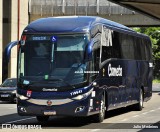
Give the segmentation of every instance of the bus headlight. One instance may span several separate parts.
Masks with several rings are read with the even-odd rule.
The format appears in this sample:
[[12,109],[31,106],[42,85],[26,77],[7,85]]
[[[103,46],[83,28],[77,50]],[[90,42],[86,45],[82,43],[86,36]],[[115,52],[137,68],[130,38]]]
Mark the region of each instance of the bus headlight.
[[91,90],[86,93],[79,95],[71,99],[76,100],[81,100],[86,98],[92,93],[93,89],[93,87]]
[[25,100],[29,99],[29,98],[23,95],[21,95],[17,94],[17,98],[22,99],[20,100]]

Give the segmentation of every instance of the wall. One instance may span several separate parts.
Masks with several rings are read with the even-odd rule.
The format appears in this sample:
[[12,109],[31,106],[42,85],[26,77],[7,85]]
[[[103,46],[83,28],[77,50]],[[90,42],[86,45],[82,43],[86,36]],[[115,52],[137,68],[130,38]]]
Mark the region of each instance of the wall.
[[[3,32],[2,25],[3,21],[2,20],[3,11],[2,8],[3,2],[4,1],[0,0],[0,67],[2,67],[2,47],[3,49],[2,42],[2,30]],[[0,85],[2,82],[2,68],[0,71]]]
[[[20,0],[20,5],[19,10],[20,8],[19,17],[20,15],[19,22],[19,37],[17,36],[18,34],[18,0],[13,0],[12,3],[11,20],[11,41],[20,40],[21,35],[23,30],[26,26],[28,23],[28,1],[26,0]],[[16,71],[17,67],[17,46],[15,46],[12,50],[11,56],[10,73],[10,77],[16,77],[17,75],[17,69]]]
[[134,11],[112,3],[106,0],[30,0],[29,7],[30,18],[30,22],[43,17],[62,16],[67,15],[65,16],[72,15],[81,15],[94,16],[98,16],[109,19],[127,26],[158,26],[160,25],[160,21],[156,20],[140,14]]
[[[19,0],[20,2],[20,6],[19,29],[19,39],[18,36],[18,0],[0,0],[0,66],[0,84],[2,81],[2,70],[4,70],[4,66],[2,69],[2,57],[3,51],[5,47],[8,43],[12,41],[19,40],[22,32],[25,27],[28,23],[28,0]],[[17,47],[14,47],[12,50],[11,54],[11,58],[8,68],[9,66],[9,70],[8,77],[16,77],[17,75],[16,71],[17,67]]]

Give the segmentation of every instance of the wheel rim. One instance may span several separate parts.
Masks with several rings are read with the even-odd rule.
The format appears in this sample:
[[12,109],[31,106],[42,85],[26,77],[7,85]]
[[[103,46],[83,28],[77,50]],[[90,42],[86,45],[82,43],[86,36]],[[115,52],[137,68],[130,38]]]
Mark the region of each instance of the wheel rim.
[[17,98],[15,96],[14,101],[16,104],[17,102]]
[[101,117],[104,117],[105,109],[105,103],[103,99],[103,97],[101,101],[101,106],[100,113]]
[[142,91],[140,93],[140,106],[143,107],[143,102]]

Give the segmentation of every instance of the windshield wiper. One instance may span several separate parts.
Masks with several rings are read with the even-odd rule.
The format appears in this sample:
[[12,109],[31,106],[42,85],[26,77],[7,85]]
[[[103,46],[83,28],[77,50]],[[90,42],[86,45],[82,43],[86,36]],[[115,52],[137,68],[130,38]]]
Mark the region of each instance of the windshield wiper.
[[75,87],[63,79],[47,79],[47,81],[59,81],[63,82],[74,89]]
[[37,82],[32,82],[27,84],[19,83],[22,85],[26,87],[28,87],[34,84],[39,83],[43,83],[39,81]]
[[41,84],[46,83],[50,83],[48,82],[53,81],[54,82],[59,81],[63,82],[72,88],[75,89],[75,87],[63,79],[48,79],[44,81],[38,81],[37,83],[37,81],[29,83],[30,84],[23,84],[23,85],[28,87],[34,84],[39,83]]

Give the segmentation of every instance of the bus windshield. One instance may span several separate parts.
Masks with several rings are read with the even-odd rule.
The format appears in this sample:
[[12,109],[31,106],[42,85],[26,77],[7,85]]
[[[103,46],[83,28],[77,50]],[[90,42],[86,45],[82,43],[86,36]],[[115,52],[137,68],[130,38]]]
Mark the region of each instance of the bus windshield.
[[43,80],[47,81],[48,80],[54,80],[52,81],[60,80],[64,80],[58,85],[67,85],[68,82],[71,85],[82,83],[86,81],[86,76],[84,73],[87,67],[86,63],[84,61],[84,54],[86,46],[88,42],[88,35],[86,34],[79,34],[75,35],[57,35],[56,36],[52,35],[25,35],[26,39],[25,41],[21,41],[21,45],[19,51],[19,55],[18,74],[19,80],[24,80],[20,82],[26,82],[26,80],[29,82],[39,82]]

